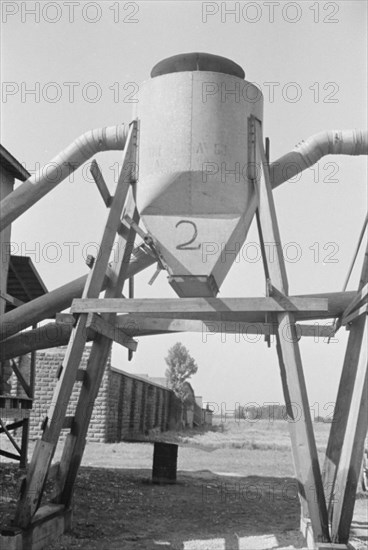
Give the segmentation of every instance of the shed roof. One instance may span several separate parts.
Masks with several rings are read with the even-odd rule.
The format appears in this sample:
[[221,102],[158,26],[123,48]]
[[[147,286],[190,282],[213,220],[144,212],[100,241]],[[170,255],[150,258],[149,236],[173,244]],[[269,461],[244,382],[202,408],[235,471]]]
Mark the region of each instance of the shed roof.
[[17,179],[21,181],[27,180],[31,175],[24,167],[4,146],[0,144],[0,163],[3,168]]
[[[20,256],[10,255],[7,285],[7,293],[21,302],[28,302],[47,293],[47,289],[35,267],[30,257],[26,256]],[[14,305],[7,303],[7,311],[14,309]]]

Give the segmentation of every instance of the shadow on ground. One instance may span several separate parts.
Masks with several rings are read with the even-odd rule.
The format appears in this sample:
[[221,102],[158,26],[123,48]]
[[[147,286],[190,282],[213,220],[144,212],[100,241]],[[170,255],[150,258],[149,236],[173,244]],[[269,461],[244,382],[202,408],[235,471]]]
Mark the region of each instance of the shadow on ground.
[[49,550],[63,550],[81,548],[91,550],[154,549],[167,548],[185,550],[250,550],[290,547],[301,548],[303,542],[299,532],[299,504],[295,479],[289,478],[249,476],[241,477],[214,474],[206,470],[191,472],[178,472],[177,483],[172,485],[153,485],[150,480],[151,470],[85,468],[80,469],[74,499],[74,519],[71,533],[63,538]]

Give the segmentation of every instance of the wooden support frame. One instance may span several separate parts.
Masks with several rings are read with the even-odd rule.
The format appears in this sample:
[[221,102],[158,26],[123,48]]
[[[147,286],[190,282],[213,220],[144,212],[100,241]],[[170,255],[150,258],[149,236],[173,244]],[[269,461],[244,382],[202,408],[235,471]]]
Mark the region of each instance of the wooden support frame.
[[363,344],[358,363],[354,388],[352,396],[352,402],[346,427],[346,432],[343,444],[334,482],[334,490],[335,498],[332,503],[331,511],[332,519],[331,534],[332,540],[341,543],[348,543],[350,528],[353,516],[357,488],[361,472],[365,439],[368,426],[368,356],[367,352],[368,332],[368,319],[365,315],[363,335]]
[[[315,541],[322,542],[330,542],[327,510],[312,423],[297,336],[295,329],[295,319],[292,312],[275,313],[278,325],[277,344],[278,355],[286,406],[290,420],[289,424],[295,468],[299,486],[299,493],[304,514],[308,509],[314,534]],[[267,257],[268,272],[273,289],[287,297],[288,293],[288,285],[286,272],[272,191],[263,144],[261,122],[252,117],[248,120],[249,126],[249,144],[250,162],[254,161],[254,167],[258,166],[259,178],[255,173],[254,178],[255,188],[258,198],[259,219],[262,230],[260,237],[266,242],[275,243],[276,252],[275,261],[269,261]],[[286,325],[294,328],[294,339],[284,339],[282,331]],[[302,412],[302,418],[295,422],[292,404],[297,404]]]
[[[0,417],[0,434],[4,433],[12,444],[16,452],[17,453],[13,453],[0,449],[0,456],[4,456],[13,460],[19,461],[20,468],[25,468],[27,464],[28,435],[29,427],[29,418],[27,417],[20,420],[13,422],[10,424],[5,424],[3,420]],[[21,444],[19,446],[13,437],[10,432],[21,428],[22,430]]]
[[[325,494],[319,465],[298,341],[301,336],[331,336],[332,327],[296,324],[297,317],[306,313],[306,320],[318,315],[329,317],[329,301],[321,296],[290,297],[266,155],[263,146],[261,122],[250,116],[249,123],[249,161],[260,168],[259,174],[254,174],[253,179],[258,202],[257,221],[266,278],[266,297],[225,299],[212,298],[143,300],[134,299],[130,290],[128,300],[121,296],[137,232],[150,247],[150,238],[139,229],[139,217],[133,198],[136,180],[135,168],[136,164],[138,125],[135,120],[130,127],[123,159],[123,166],[114,196],[110,195],[97,163],[90,169],[105,203],[110,209],[100,248],[101,253],[91,268],[81,299],[74,300],[70,316],[59,316],[59,322],[70,325],[71,336],[60,376],[55,390],[53,403],[45,420],[42,438],[37,443],[18,505],[15,521],[22,533],[13,533],[12,550],[26,544],[33,550],[44,548],[42,540],[50,540],[50,536],[32,536],[38,527],[42,530],[52,529],[52,535],[61,534],[68,525],[74,484],[84,451],[86,436],[93,408],[113,340],[128,348],[130,356],[137,346],[131,330],[131,319],[137,319],[139,334],[154,334],[168,332],[209,330],[216,332],[211,320],[194,316],[218,314],[221,325],[217,330],[232,333],[243,330],[250,334],[263,334],[270,346],[270,335],[275,334],[281,377],[288,416],[294,461],[302,509],[302,523],[307,524],[313,546],[320,549],[345,548],[352,516],[354,501],[349,490],[355,488],[360,465],[359,458],[367,428],[368,402],[365,396],[368,390],[367,367],[367,353],[360,353],[362,340],[368,337],[366,316],[367,306],[360,304],[367,295],[367,284],[361,286],[357,296],[339,312],[342,324],[351,323],[351,343],[360,346],[355,356],[348,346],[346,363],[355,363],[355,379],[348,392],[349,419],[337,426],[343,441],[332,475],[334,491],[341,486],[342,498],[339,504],[330,506],[332,522],[332,543]],[[221,324],[221,314],[232,314],[261,313],[264,323],[235,322],[235,328]],[[45,483],[52,475],[56,486],[53,504],[39,507]],[[82,385],[74,417],[66,417],[67,406],[75,381],[81,381]],[[60,432],[64,427],[69,429],[60,463],[51,465]],[[87,338],[92,333],[93,341],[87,368],[81,372],[79,365]],[[119,250],[124,251],[108,266],[115,236],[119,235]],[[265,251],[264,242],[276,243],[276,258],[269,262]],[[296,418],[293,404],[302,411],[302,418]],[[106,291],[103,299],[98,298],[105,284]],[[0,432],[8,433],[10,427],[1,426]],[[285,329],[292,335],[285,339]],[[142,396],[145,409],[147,396]],[[166,316],[158,317],[164,311]]]
[[[62,372],[55,389],[53,402],[47,415],[42,437],[36,444],[23,490],[17,506],[15,518],[15,524],[22,528],[27,528],[31,523],[33,517],[39,507],[47,475],[56,447],[63,424],[69,400],[77,375],[78,369],[86,341],[88,314],[79,315],[77,323],[73,330],[64,359]],[[135,120],[130,127],[123,156],[123,166],[109,212],[105,228],[101,240],[100,253],[89,274],[83,293],[83,298],[97,297],[101,291],[103,286],[107,267],[124,206],[133,178],[131,160],[135,158],[135,153],[137,145],[137,124]],[[109,341],[109,346],[105,343],[101,359],[106,359],[112,341],[101,337],[96,339],[92,347],[92,351],[98,349],[100,340]],[[82,384],[82,390],[86,391],[86,386]],[[95,369],[97,362],[92,361]],[[91,388],[92,395],[96,388]]]
[[[367,315],[360,315],[353,320],[350,327],[350,332],[341,375],[334,414],[329,436],[323,470],[323,479],[327,494],[329,514],[332,521],[332,539],[340,542],[347,542],[354,507],[356,491],[363,455],[364,438],[367,431],[367,404],[368,400],[367,389]],[[364,258],[360,281],[356,296],[345,311],[349,313],[364,297],[366,292],[368,275],[368,244]]]

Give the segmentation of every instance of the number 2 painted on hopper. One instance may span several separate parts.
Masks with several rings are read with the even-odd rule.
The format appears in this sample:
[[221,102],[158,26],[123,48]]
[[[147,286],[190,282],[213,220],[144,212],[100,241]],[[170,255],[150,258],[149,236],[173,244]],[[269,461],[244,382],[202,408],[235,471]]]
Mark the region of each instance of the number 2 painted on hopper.
[[188,246],[190,245],[194,242],[197,237],[198,233],[197,227],[195,223],[191,221],[187,220],[181,220],[176,224],[175,228],[182,224],[188,224],[192,226],[193,230],[193,234],[190,240],[176,246],[176,249],[181,250],[196,250],[200,249],[200,243],[196,246]]

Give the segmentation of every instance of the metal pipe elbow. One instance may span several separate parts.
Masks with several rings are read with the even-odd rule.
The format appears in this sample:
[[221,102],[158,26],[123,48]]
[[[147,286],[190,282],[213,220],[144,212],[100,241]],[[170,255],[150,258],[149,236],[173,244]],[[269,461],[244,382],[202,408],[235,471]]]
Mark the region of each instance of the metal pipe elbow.
[[36,173],[1,201],[0,205],[1,211],[0,232],[40,199],[48,193],[96,153],[109,150],[124,150],[127,136],[127,131],[124,125],[120,125],[96,129],[87,132],[78,137],[75,141],[45,165]]
[[364,155],[368,155],[368,132],[364,130],[331,130],[318,133],[301,142],[289,153],[281,157],[270,165],[270,171],[272,186],[276,187],[301,172],[318,162],[322,157],[329,154]]

